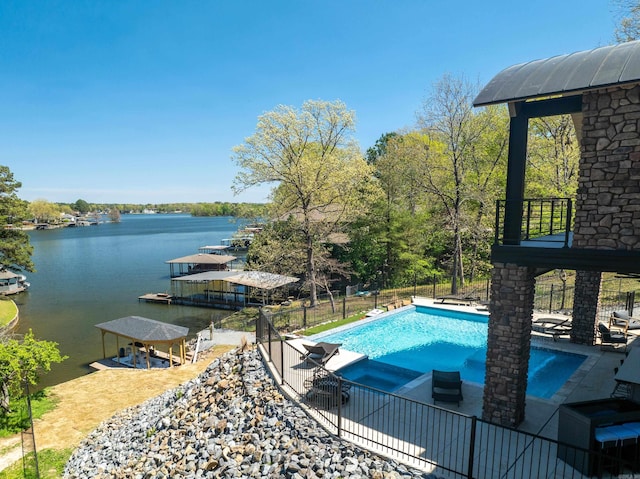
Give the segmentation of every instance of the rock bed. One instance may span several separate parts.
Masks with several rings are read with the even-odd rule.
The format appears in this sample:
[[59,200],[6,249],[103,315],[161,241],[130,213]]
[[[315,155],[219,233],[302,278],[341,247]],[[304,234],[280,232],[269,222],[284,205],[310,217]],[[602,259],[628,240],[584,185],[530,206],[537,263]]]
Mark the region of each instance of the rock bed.
[[93,478],[132,478],[136,479],[288,477],[297,478],[402,478],[435,477],[371,453],[329,434],[294,403],[284,398],[264,369],[258,353],[254,350],[243,354],[229,353],[215,360],[199,377],[133,408],[126,409],[102,424],[83,441],[67,463],[64,477],[68,479]]

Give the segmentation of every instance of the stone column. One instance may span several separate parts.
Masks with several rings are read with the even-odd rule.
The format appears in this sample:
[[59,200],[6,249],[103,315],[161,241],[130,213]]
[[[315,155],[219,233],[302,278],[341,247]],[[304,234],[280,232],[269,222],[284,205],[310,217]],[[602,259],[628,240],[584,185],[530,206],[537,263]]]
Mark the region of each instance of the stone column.
[[531,328],[535,287],[535,279],[532,269],[514,264],[494,263],[492,274],[490,314],[489,322],[485,382],[483,402],[483,419],[504,426],[516,427],[524,420],[528,367],[530,352]]
[[602,273],[595,271],[576,271],[572,325],[570,340],[575,343],[590,345],[595,345],[596,327],[600,304],[600,293],[602,277]]

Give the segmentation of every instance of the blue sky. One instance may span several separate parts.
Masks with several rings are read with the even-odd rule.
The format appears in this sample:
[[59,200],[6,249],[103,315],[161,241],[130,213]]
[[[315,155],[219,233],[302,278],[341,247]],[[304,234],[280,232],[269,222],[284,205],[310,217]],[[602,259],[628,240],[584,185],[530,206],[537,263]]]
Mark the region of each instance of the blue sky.
[[0,5],[0,164],[8,166],[22,185],[18,195],[26,200],[43,199],[55,202],[146,203],[236,201],[263,202],[269,188],[255,188],[235,197],[230,189],[237,170],[231,159],[231,149],[255,131],[258,116],[280,104],[300,107],[306,99],[341,100],[357,115],[356,137],[364,152],[384,133],[414,126],[416,113],[436,82],[447,73],[485,84],[499,71],[514,64],[612,44],[615,25],[614,3],[610,0],[465,1],[287,0],[63,1],[3,0]]

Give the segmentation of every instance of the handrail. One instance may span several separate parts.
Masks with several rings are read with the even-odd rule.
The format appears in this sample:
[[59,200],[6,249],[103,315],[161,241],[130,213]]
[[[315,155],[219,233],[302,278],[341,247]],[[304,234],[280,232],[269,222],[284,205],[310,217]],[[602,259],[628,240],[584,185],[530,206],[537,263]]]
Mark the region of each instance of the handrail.
[[[497,200],[496,207],[494,245],[520,245],[522,241],[543,241],[553,243],[562,243],[563,248],[569,246],[573,212],[573,203],[571,198],[537,198],[535,199],[513,200]],[[507,210],[511,209],[511,217],[520,219],[519,238],[505,238]]]

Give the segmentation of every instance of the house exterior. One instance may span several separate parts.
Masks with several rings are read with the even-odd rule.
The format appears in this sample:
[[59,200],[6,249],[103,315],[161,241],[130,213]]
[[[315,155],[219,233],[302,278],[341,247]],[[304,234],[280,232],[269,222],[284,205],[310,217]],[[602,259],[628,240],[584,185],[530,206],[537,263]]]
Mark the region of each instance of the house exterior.
[[[492,250],[492,284],[483,414],[483,419],[507,426],[518,426],[524,418],[535,282],[537,276],[553,269],[576,270],[576,279],[571,341],[591,345],[595,344],[602,272],[640,273],[640,42],[636,41],[512,66],[499,73],[487,84],[474,101],[475,106],[508,103],[510,115],[510,130],[506,198],[500,205],[496,220],[496,240]],[[525,199],[528,119],[559,114],[572,114],[581,150],[577,198],[571,199]],[[528,236],[531,204],[548,209],[545,217],[557,217],[556,224],[536,238]]]

